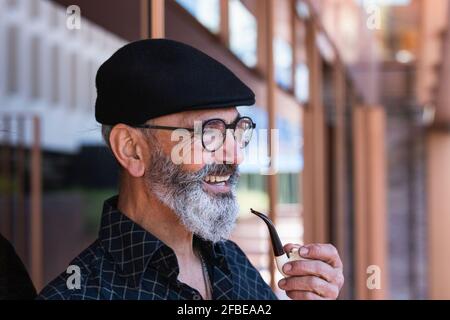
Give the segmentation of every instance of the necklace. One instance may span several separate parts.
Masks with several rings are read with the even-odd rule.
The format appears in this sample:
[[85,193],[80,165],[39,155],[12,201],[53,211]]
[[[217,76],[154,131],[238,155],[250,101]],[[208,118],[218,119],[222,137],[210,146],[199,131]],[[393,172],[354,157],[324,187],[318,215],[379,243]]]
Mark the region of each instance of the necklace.
[[212,292],[211,285],[208,272],[207,266],[203,257],[200,251],[201,250],[197,250],[199,258],[201,263],[203,276],[206,294],[205,295],[205,300],[213,299],[212,298]]

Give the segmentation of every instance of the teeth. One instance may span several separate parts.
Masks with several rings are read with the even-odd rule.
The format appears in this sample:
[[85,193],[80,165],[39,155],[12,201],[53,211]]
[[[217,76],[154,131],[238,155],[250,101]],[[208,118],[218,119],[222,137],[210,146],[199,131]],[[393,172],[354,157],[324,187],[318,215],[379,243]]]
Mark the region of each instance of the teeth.
[[219,181],[219,182],[223,182],[228,180],[230,176],[224,176],[220,177],[216,177],[216,182]]
[[230,177],[230,175],[226,175],[228,176],[209,176],[205,177],[204,181],[207,182],[216,183],[228,181]]

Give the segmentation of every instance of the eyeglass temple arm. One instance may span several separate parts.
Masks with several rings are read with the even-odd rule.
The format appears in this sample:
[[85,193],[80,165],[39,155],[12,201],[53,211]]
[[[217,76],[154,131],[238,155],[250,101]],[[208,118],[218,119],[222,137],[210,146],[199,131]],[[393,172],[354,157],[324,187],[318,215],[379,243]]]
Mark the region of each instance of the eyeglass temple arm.
[[[171,130],[171,131],[180,129],[185,130],[187,130],[191,132],[193,132],[196,130],[193,128],[175,127],[164,126],[152,125],[134,125],[133,127],[137,128],[148,129],[154,129],[167,130]],[[233,125],[228,125],[227,124],[226,129],[235,129]],[[253,129],[255,129],[257,124],[253,123],[252,126]]]
[[194,129],[192,128],[173,127],[167,126],[149,125],[134,125],[133,127],[137,128],[148,129],[156,129],[165,130],[169,130],[171,131],[180,129],[189,131],[194,132]]

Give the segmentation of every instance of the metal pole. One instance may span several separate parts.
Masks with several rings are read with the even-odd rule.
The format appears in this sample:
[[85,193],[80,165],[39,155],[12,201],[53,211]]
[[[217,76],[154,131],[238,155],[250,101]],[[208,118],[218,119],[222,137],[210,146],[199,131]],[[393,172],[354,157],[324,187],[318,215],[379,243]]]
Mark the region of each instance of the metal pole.
[[1,155],[1,163],[2,177],[4,185],[4,190],[2,198],[3,201],[2,206],[2,222],[0,226],[3,236],[11,241],[13,236],[12,231],[12,192],[11,188],[12,184],[11,175],[11,143],[10,138],[11,124],[11,120],[10,116],[6,115],[2,118],[3,126],[3,143]]
[[40,121],[39,117],[35,116],[33,118],[33,125],[34,139],[31,152],[31,223],[31,241],[30,245],[31,251],[31,275],[34,282],[35,286],[38,291],[42,288],[43,282],[43,252],[42,223],[42,202],[41,153],[41,143],[40,139],[41,135]]
[[18,115],[17,120],[18,139],[16,151],[17,155],[16,168],[16,188],[17,196],[16,219],[15,230],[16,250],[25,264],[27,263],[26,244],[25,236],[26,232],[25,207],[25,188],[24,184],[25,168],[25,149],[24,142],[25,120],[24,115]]

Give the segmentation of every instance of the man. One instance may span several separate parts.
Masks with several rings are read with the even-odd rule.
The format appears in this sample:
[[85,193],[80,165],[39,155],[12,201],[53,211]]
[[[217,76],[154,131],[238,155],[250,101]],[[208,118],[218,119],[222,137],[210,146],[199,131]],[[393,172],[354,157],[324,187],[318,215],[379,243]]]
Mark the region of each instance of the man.
[[[69,275],[64,273],[42,291],[40,297],[44,299],[276,299],[275,295],[238,246],[227,239],[233,228],[238,211],[235,194],[239,164],[242,160],[242,150],[248,144],[255,126],[251,119],[239,115],[235,106],[252,105],[255,101],[254,93],[223,65],[201,52],[184,44],[168,40],[143,40],[125,45],[100,67],[96,80],[97,89],[96,118],[103,126],[104,138],[121,168],[119,194],[105,202],[98,240],[70,264],[80,267],[80,288],[68,289],[67,283]],[[336,250],[330,245],[309,245],[302,248],[301,253],[311,260],[284,265],[284,270],[290,276],[278,284],[293,299],[336,299],[343,284],[342,264]]]

